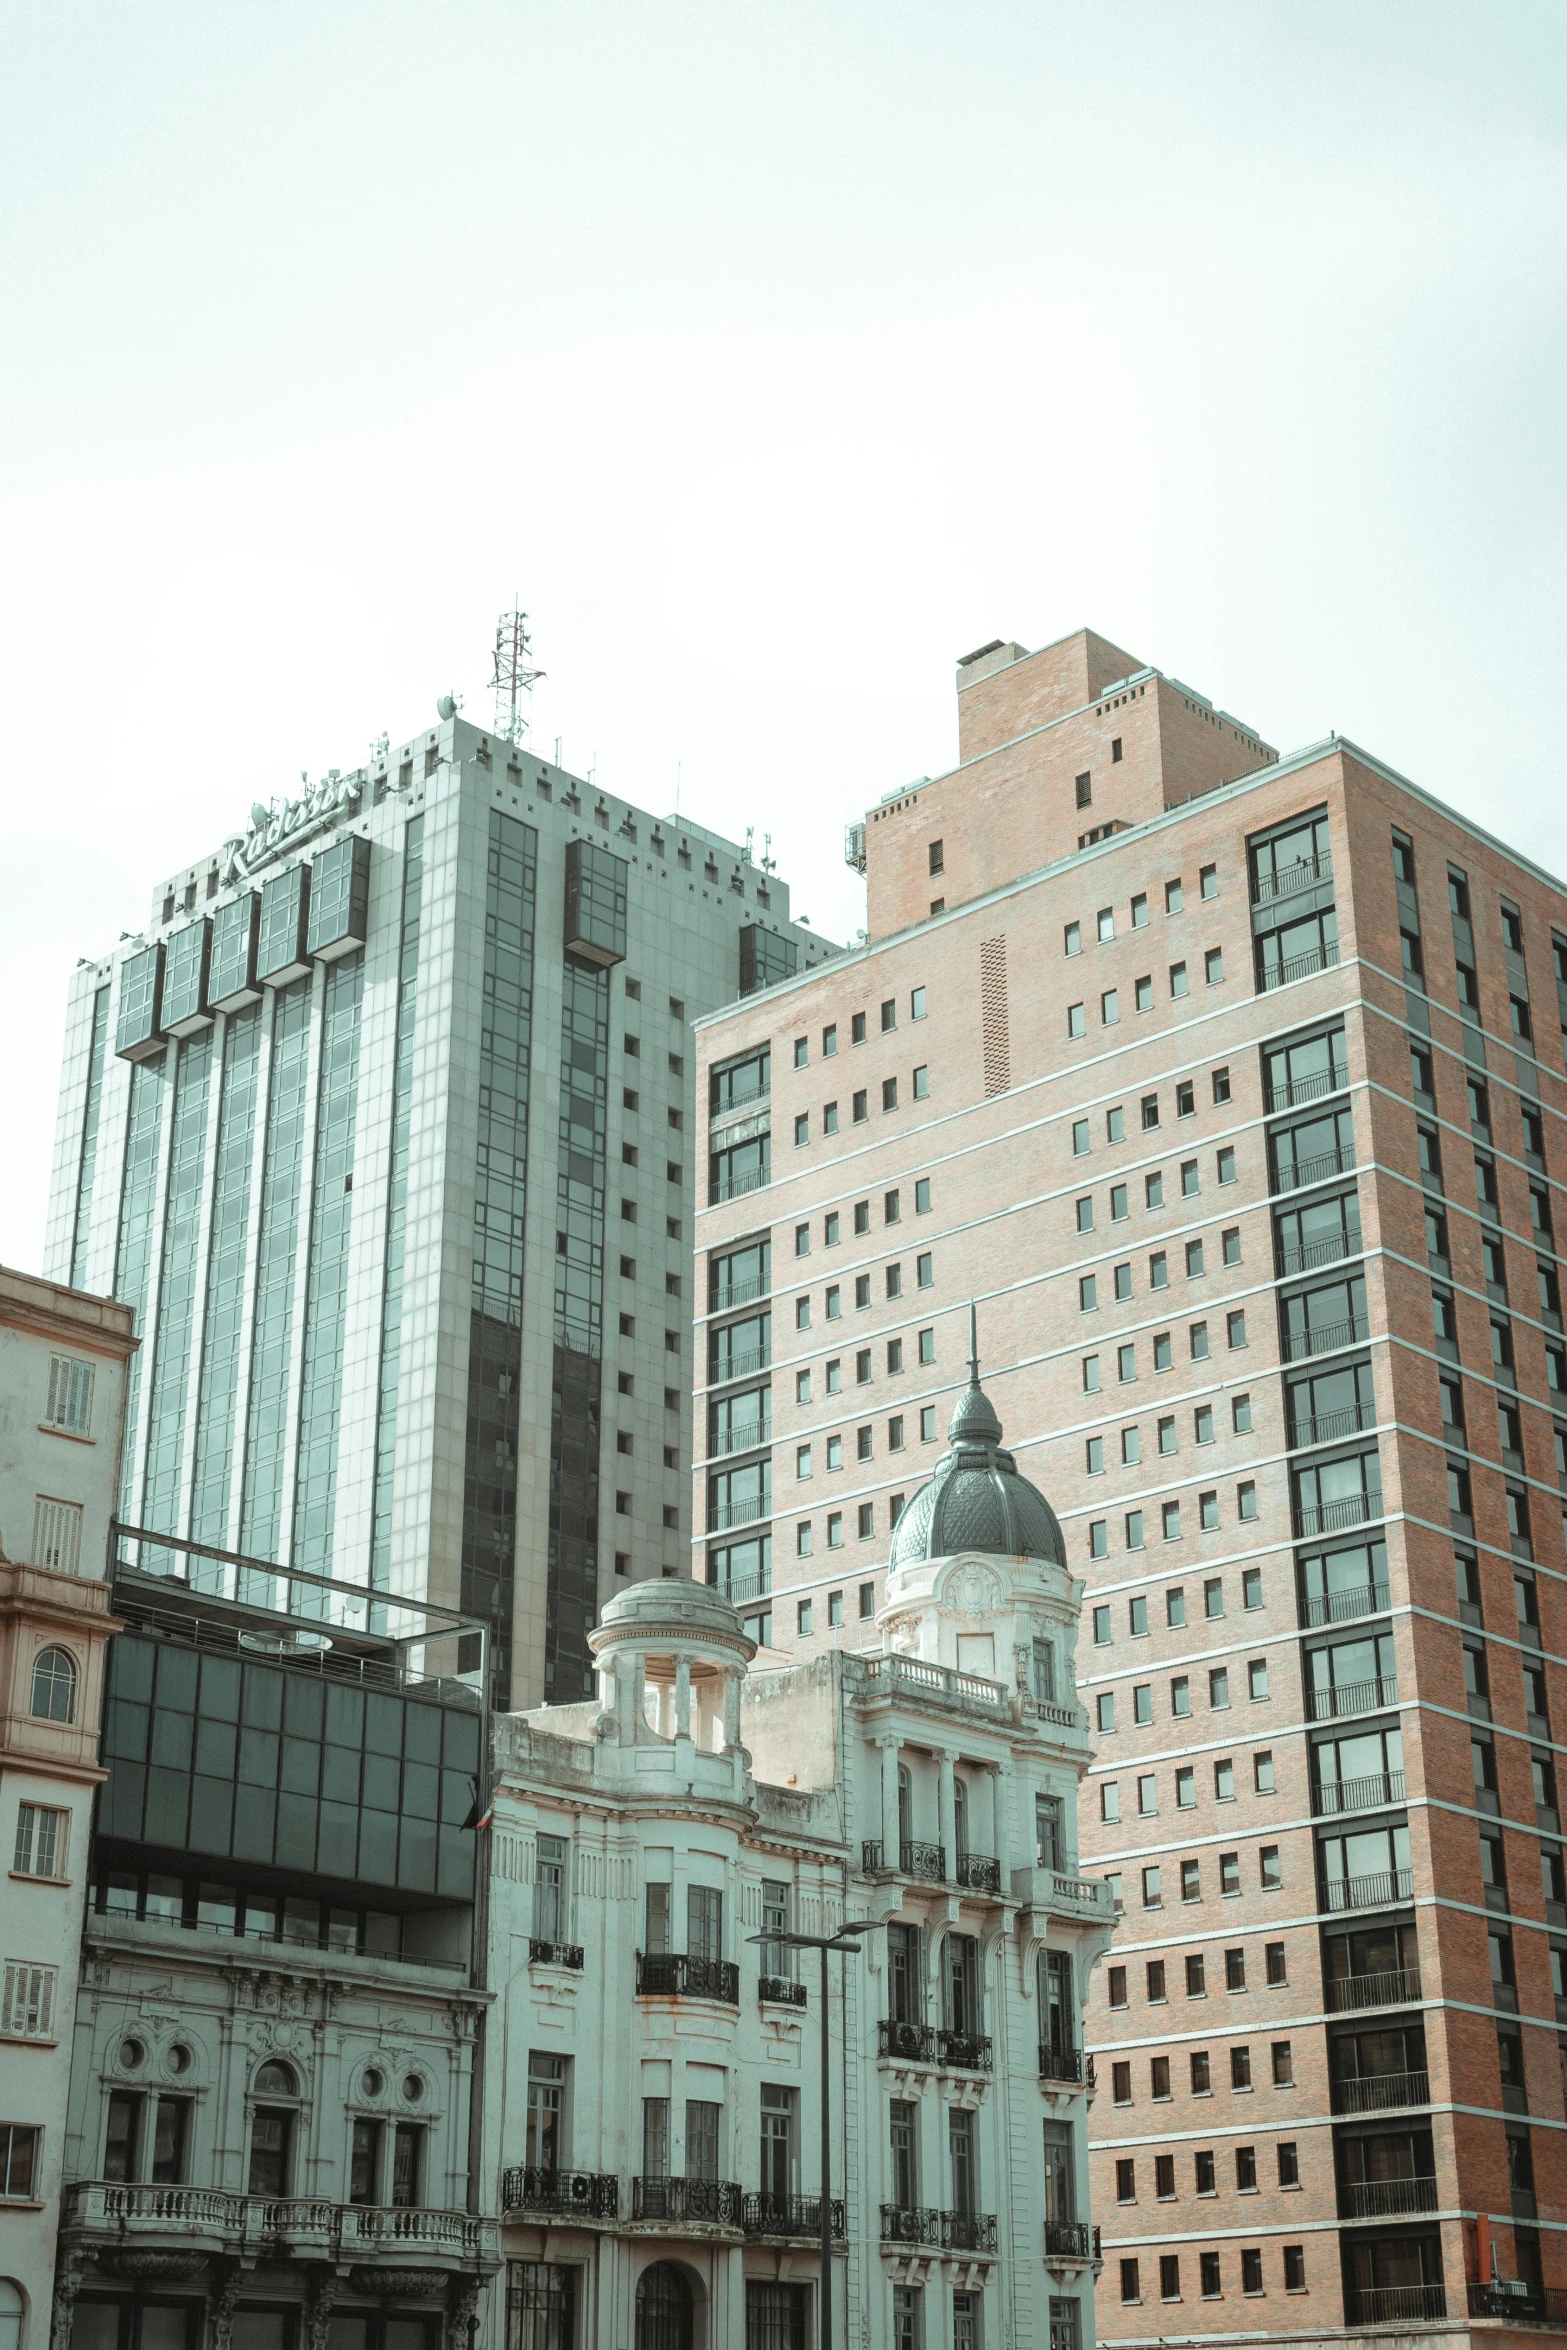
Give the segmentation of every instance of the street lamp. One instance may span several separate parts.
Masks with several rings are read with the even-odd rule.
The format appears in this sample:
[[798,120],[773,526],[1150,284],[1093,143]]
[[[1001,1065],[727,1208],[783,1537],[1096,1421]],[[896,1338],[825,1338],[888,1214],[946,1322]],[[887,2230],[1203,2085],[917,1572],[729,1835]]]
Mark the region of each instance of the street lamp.
[[749,1941],[768,1946],[818,1950],[821,1955],[820,2100],[821,2104],[820,2311],[818,2334],[820,2350],[833,2350],[832,2313],[829,2072],[828,1955],[831,1951],[854,1952],[863,1947],[856,1937],[875,1931],[882,1921],[870,1920],[842,1924],[833,1935],[824,1937],[785,1931],[748,1937]]

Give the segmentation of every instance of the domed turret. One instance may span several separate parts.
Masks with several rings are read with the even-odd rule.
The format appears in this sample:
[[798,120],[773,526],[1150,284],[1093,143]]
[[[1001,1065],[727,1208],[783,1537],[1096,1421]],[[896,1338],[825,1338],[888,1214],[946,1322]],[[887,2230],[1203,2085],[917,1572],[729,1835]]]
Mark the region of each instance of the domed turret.
[[949,1425],[949,1447],[929,1481],[916,1492],[900,1516],[889,1551],[889,1569],[896,1571],[963,1551],[1042,1559],[1066,1567],[1065,1541],[1053,1510],[1038,1489],[1020,1474],[1013,1456],[1002,1447],[1002,1425],[979,1384],[975,1313],[971,1305],[969,1382]]

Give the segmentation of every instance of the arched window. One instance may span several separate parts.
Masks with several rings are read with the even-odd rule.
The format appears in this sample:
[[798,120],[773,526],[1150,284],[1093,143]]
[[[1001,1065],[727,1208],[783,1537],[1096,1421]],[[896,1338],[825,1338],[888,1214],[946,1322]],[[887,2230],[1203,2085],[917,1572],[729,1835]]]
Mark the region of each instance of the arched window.
[[19,2350],[21,2336],[23,2305],[21,2293],[15,2282],[8,2278],[0,2277],[0,2350]]
[[67,1723],[74,1722],[77,1714],[79,1679],[78,1667],[71,1653],[62,1647],[49,1647],[40,1651],[35,1659],[32,1678],[31,1712],[35,1718]]
[[297,2083],[291,2067],[278,2060],[270,2060],[261,2066],[255,2078],[254,2093],[259,2096],[278,2096],[293,2097],[297,2095]]
[[658,2262],[644,2271],[638,2281],[636,2296],[635,2350],[692,2350],[694,2334],[693,2305],[690,2287],[684,2275],[670,2263]]

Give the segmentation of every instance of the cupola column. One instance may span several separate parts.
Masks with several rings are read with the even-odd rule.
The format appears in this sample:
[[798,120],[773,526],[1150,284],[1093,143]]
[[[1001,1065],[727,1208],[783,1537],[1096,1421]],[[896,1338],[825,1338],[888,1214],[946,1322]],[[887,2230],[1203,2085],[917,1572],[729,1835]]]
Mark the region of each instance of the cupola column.
[[740,1745],[740,1726],[742,1678],[739,1673],[731,1671],[725,1675],[722,1715],[724,1751],[732,1751]]
[[679,1738],[690,1737],[691,1693],[690,1662],[687,1656],[681,1654],[676,1658],[674,1696],[674,1735]]

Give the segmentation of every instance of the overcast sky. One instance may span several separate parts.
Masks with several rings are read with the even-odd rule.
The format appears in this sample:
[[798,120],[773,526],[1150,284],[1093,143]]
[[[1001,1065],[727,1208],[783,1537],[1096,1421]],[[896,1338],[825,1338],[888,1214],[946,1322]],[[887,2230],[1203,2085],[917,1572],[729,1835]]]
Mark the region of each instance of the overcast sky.
[[882,4],[532,4],[12,0],[1,29],[0,706],[5,748],[0,905],[0,1259],[39,1266],[64,992],[73,963],[145,922],[151,885],[297,782],[428,723],[437,693],[455,687],[482,722],[495,616],[520,594],[543,667],[534,738],[634,802],[772,840],[799,912],[845,940],[864,917],[841,826],[887,791],[954,758],[953,660],[997,634],[1035,646],[1086,622],[1213,697],[1286,751],[1338,728],[1552,867],[1567,870],[1562,747],[1567,8],[1549,4],[1248,0],[1238,5]]

